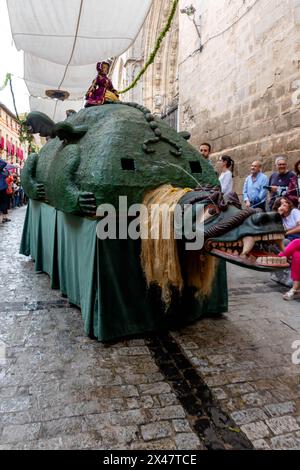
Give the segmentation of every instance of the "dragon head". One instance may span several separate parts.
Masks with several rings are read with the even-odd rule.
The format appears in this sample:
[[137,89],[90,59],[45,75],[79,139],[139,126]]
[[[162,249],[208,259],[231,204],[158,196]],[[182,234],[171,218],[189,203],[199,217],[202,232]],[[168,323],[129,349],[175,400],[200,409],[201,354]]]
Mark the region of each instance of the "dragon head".
[[195,207],[194,222],[197,216],[197,205],[201,204],[204,209],[201,216],[204,223],[204,250],[208,253],[232,263],[252,269],[270,271],[285,268],[289,266],[285,257],[279,257],[278,253],[283,250],[284,229],[280,215],[274,212],[265,213],[259,209],[247,208],[243,210],[236,194],[232,193],[225,197],[221,193],[219,187],[205,186],[188,193],[180,200],[180,205],[191,204]]

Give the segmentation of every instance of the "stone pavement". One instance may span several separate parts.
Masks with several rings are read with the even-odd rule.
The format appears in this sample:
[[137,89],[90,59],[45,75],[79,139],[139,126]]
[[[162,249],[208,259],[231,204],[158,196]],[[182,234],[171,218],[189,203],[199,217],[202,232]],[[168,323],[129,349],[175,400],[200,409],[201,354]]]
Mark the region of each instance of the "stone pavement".
[[227,448],[240,449],[247,448],[300,449],[300,388],[299,381],[300,365],[292,364],[292,343],[300,338],[300,301],[284,302],[280,296],[285,289],[271,282],[268,274],[229,267],[230,298],[229,313],[220,319],[206,319],[180,331],[127,340],[104,345],[86,337],[83,332],[80,310],[71,307],[58,291],[50,290],[48,275],[35,273],[33,262],[17,253],[26,209],[21,207],[12,213],[12,222],[0,226],[0,289],[2,296],[0,307],[0,449],[148,449],[186,450]]

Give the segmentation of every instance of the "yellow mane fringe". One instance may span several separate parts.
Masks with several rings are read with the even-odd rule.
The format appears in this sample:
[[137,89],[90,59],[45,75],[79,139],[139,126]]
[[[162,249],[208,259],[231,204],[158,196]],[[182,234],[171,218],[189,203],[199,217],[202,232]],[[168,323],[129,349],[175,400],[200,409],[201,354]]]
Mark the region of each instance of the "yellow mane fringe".
[[[166,305],[169,305],[171,301],[171,287],[176,288],[180,292],[182,291],[184,284],[182,273],[182,268],[187,275],[187,282],[188,286],[196,288],[196,296],[200,295],[205,296],[210,295],[216,268],[216,258],[203,253],[194,251],[184,251],[184,266],[180,266],[176,240],[174,237],[174,209],[176,205],[186,192],[193,191],[188,188],[175,188],[170,185],[162,185],[161,187],[146,193],[143,203],[147,208],[147,213],[141,215],[141,225],[149,230],[147,239],[142,239],[141,262],[148,286],[153,283],[157,284],[161,288],[162,298]],[[153,215],[153,204],[159,205],[166,204],[168,208],[170,235],[167,240],[162,238],[163,231],[162,227],[163,223],[163,218],[160,211],[157,228],[157,221]],[[158,232],[158,239],[153,239],[151,235],[156,229]]]

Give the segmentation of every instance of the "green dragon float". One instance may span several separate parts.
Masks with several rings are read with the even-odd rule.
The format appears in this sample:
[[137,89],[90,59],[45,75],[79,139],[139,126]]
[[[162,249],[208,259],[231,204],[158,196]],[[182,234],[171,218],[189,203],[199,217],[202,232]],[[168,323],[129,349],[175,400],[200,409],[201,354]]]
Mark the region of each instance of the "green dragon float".
[[[282,247],[284,232],[280,217],[274,213],[263,213],[250,208],[242,209],[237,197],[232,193],[226,200],[221,193],[218,180],[212,167],[188,142],[188,132],[177,132],[140,104],[115,102],[88,108],[72,114],[63,122],[56,124],[39,113],[29,113],[28,123],[34,131],[51,137],[38,154],[30,154],[22,173],[22,184],[30,200],[21,241],[21,253],[33,257],[37,270],[47,272],[51,280],[51,287],[60,289],[70,302],[81,308],[86,333],[102,342],[134,334],[141,334],[163,328],[176,328],[206,316],[217,316],[227,311],[227,294],[226,261],[252,269],[270,271],[286,267],[287,260],[276,256],[276,246]],[[103,203],[119,208],[119,196],[126,196],[128,206],[141,203],[166,202],[192,206],[193,228],[199,213],[197,209],[201,203],[204,228],[204,245],[199,251],[186,251],[184,240],[159,240],[155,243],[137,239],[100,239],[97,235],[97,225],[101,219],[96,211]],[[151,225],[151,221],[146,219],[145,223]]]

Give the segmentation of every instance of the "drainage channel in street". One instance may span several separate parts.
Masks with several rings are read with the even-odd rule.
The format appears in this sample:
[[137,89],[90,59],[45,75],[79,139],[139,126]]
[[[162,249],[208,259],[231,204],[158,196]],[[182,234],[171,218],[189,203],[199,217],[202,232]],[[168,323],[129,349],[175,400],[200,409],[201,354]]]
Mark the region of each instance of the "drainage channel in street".
[[253,445],[245,435],[235,424],[233,420],[221,409],[204,380],[184,354],[175,340],[170,334],[166,334],[147,336],[146,343],[150,350],[157,365],[174,392],[187,414],[187,417],[193,429],[208,450],[219,450],[232,449],[237,450],[248,449],[253,449]]

